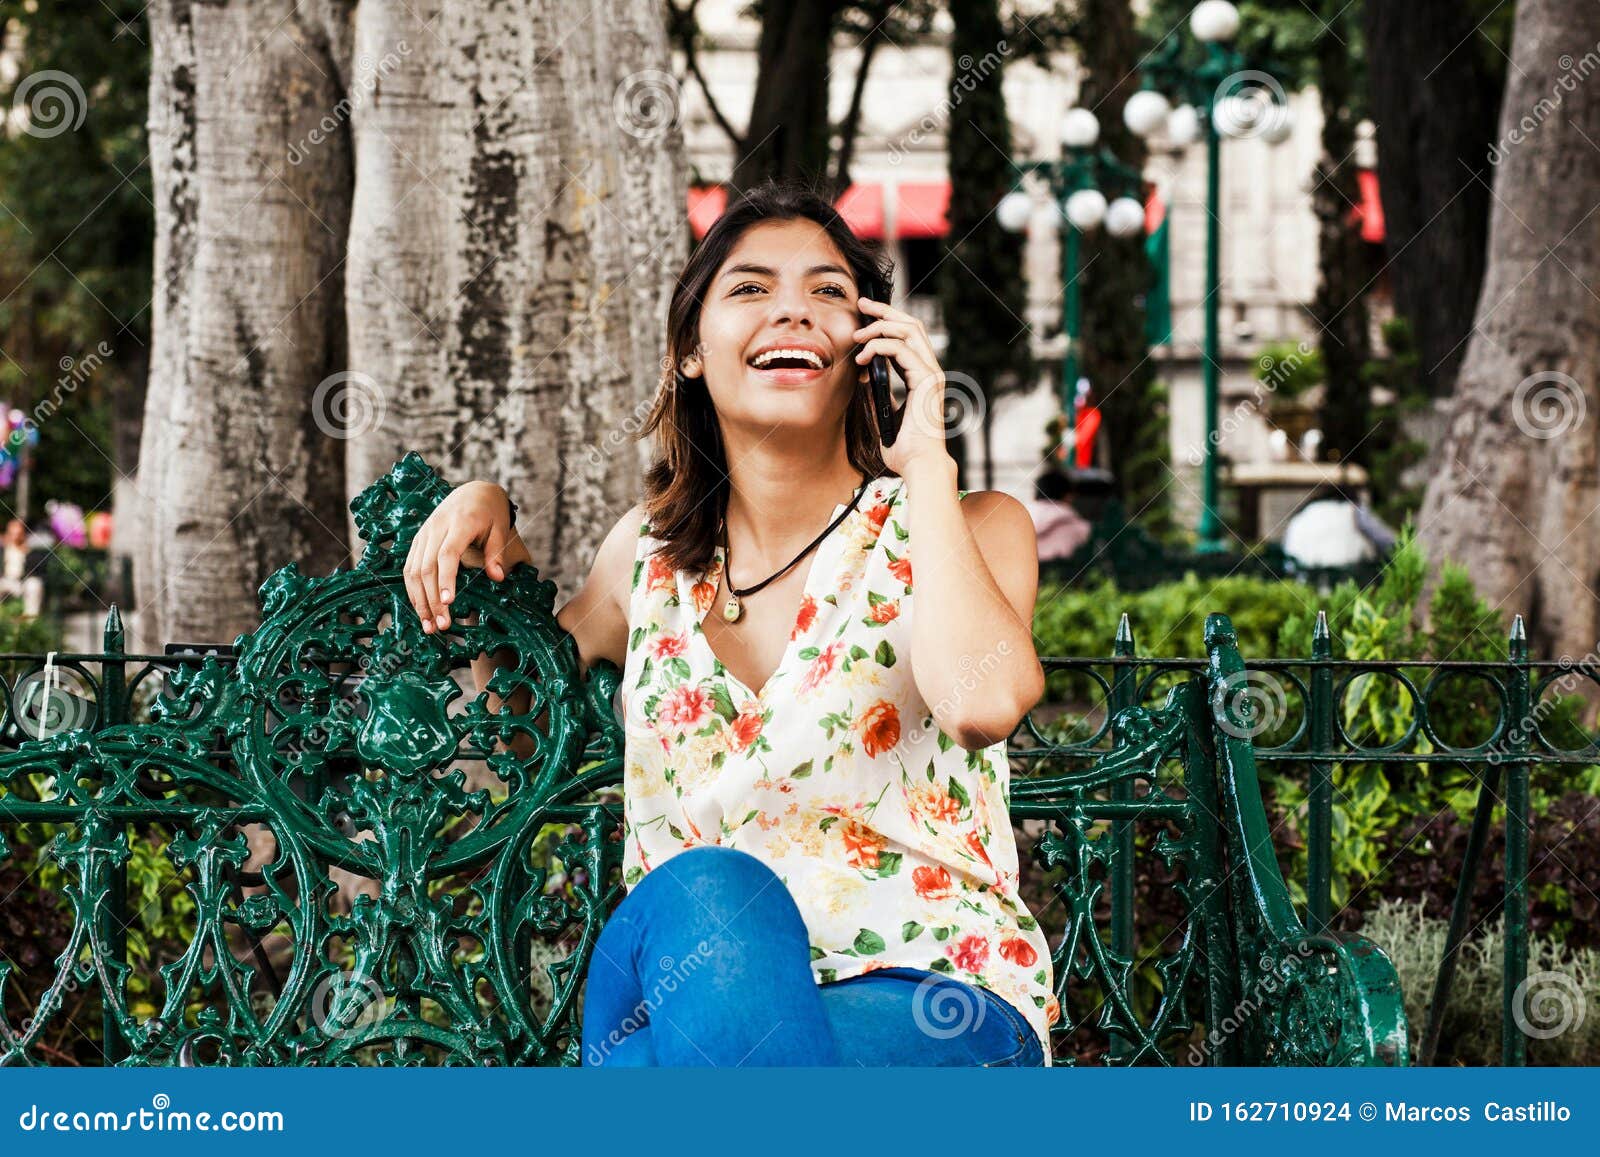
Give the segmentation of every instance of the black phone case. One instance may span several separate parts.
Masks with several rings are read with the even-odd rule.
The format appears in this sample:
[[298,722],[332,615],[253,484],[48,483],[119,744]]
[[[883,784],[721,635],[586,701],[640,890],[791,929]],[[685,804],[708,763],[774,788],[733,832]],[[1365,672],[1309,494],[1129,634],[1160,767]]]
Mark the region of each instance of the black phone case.
[[[900,423],[900,414],[896,412],[892,399],[889,360],[885,355],[878,355],[869,360],[869,388],[883,446],[891,446],[897,435]],[[875,300],[886,300],[886,296],[880,294],[880,285],[870,281],[862,290],[863,295]],[[870,322],[871,318],[862,314],[863,324]]]

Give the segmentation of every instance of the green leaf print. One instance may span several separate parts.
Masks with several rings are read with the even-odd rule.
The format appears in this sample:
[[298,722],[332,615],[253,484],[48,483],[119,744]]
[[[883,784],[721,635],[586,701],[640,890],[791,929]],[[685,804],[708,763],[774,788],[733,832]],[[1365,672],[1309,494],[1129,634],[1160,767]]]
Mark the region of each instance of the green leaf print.
[[664,669],[682,681],[687,681],[691,676],[691,669],[689,663],[681,657],[672,657],[665,661]]
[[948,779],[948,794],[958,802],[963,812],[971,807],[971,800],[962,784],[952,776]]
[[810,945],[810,960],[814,961],[823,957],[827,954],[825,950],[815,945]]
[[951,963],[945,958],[941,957],[934,961],[928,966],[930,970],[953,974],[956,970]]
[[630,588],[636,590],[643,572],[644,566],[643,560],[635,560]]
[[837,974],[837,969],[828,968],[818,970],[818,975],[820,983],[830,983],[836,980]]
[[625,884],[630,888],[642,878],[645,873],[642,867],[635,866],[629,869],[625,876]]
[[867,596],[868,606],[875,606],[883,603],[887,601],[885,596],[877,592],[869,590]]
[[894,649],[886,639],[879,643],[874,656],[875,662],[881,666],[887,668],[893,667],[896,661],[896,655]]
[[628,648],[630,650],[637,650],[646,635],[646,630],[642,627],[634,629],[631,633]]
[[914,921],[907,921],[902,925],[901,932],[903,942],[908,942],[914,939],[924,931],[924,925]]
[[642,688],[648,685],[651,679],[653,670],[652,658],[646,657],[641,666],[640,676],[636,684],[636,688]]
[[886,942],[881,936],[871,929],[861,928],[852,946],[856,952],[863,954],[874,954],[881,953],[886,947]]
[[818,827],[820,831],[827,831],[830,826],[837,822],[840,817],[831,814],[819,822]]
[[726,721],[731,721],[736,717],[737,713],[726,685],[721,683],[712,685],[711,695],[713,710]]
[[820,649],[814,646],[809,646],[798,651],[798,657],[805,661],[811,661],[816,659],[821,654]]
[[669,822],[668,825],[668,829],[673,838],[681,841],[684,837],[682,831],[673,824]]
[[941,752],[947,752],[954,746],[953,741],[949,736],[940,729],[937,733],[936,739],[939,748]]
[[788,778],[797,779],[811,776],[814,760],[807,760],[793,768],[788,774]]
[[870,657],[870,653],[858,644],[852,644],[849,653],[849,657],[853,660],[860,661]]
[[886,878],[899,874],[904,854],[896,852],[880,852],[878,859],[878,865],[874,878]]
[[938,926],[932,929],[932,934],[936,940],[943,941],[950,935],[952,928],[948,926]]
[[1027,931],[1035,930],[1038,926],[1037,922],[1033,917],[1029,916],[1020,915],[1016,918],[1019,929]]

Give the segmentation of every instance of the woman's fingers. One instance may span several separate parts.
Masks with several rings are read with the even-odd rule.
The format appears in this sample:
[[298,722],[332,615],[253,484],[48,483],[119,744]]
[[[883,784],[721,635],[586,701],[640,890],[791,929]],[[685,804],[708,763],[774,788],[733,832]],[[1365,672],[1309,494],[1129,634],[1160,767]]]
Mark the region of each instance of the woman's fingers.
[[421,575],[424,560],[433,557],[435,551],[431,544],[430,524],[425,522],[414,539],[403,568],[403,572],[408,599],[426,630],[434,615],[427,601],[427,593]]
[[485,572],[495,581],[503,580],[506,574],[503,555],[510,542],[509,527],[502,529],[497,522],[490,531],[483,547],[484,563]]

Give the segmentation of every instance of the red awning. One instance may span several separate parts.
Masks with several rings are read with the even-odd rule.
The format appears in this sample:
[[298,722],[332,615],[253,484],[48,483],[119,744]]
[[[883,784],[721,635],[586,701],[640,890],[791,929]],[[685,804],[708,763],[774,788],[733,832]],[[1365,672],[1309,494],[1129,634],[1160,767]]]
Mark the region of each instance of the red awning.
[[1373,243],[1382,243],[1386,237],[1385,224],[1377,171],[1373,169],[1360,169],[1357,173],[1358,180],[1359,204],[1352,209],[1350,215],[1351,224],[1359,222],[1362,240]]
[[[847,187],[836,203],[836,208],[858,237],[880,239],[884,236],[885,213],[883,187],[878,184],[853,184]],[[691,186],[688,191],[688,214],[695,239],[701,239],[727,207],[727,190],[720,186]]]
[[899,238],[929,238],[945,236],[949,232],[948,213],[951,191],[951,184],[947,181],[928,183],[909,183],[897,185],[896,222],[896,233]]

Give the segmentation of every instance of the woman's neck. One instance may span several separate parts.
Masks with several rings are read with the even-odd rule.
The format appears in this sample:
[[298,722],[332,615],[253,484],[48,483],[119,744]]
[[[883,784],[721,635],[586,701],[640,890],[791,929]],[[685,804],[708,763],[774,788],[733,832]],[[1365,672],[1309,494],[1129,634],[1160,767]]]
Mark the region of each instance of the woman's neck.
[[848,503],[864,480],[862,473],[849,462],[842,436],[820,458],[816,447],[778,445],[773,438],[743,446],[728,445],[729,487],[727,525],[742,574],[764,573],[786,564],[829,523],[838,504]]

